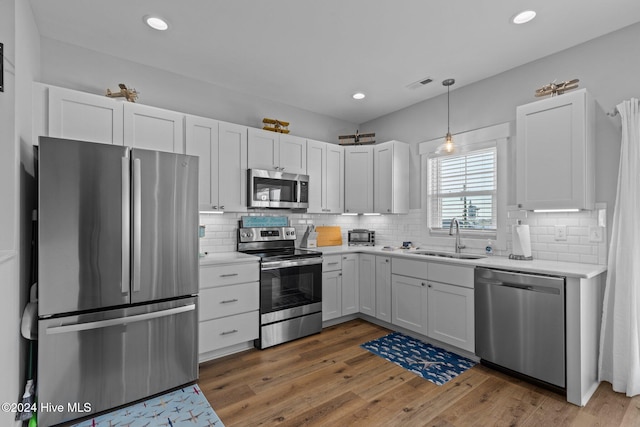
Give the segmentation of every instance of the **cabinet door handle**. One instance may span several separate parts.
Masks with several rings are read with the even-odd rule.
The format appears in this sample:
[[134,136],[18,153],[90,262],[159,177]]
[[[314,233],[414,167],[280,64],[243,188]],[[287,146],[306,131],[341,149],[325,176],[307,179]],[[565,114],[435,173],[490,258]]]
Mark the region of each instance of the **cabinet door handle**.
[[344,258],[343,256],[343,260],[347,260],[347,259],[346,255]]
[[336,265],[339,263],[337,262],[331,262],[326,265]]
[[421,282],[421,286],[423,286],[424,288],[425,284],[424,282],[423,282]]
[[225,208],[225,206],[220,206],[220,210],[224,210]]
[[342,275],[342,273],[340,273],[337,275],[341,277]]
[[235,299],[225,300],[224,300],[219,303],[224,304],[236,302],[239,300],[237,299],[233,298]]
[[239,331],[236,329],[233,330],[221,332],[220,336],[221,335],[227,335],[231,334],[236,333]]
[[385,262],[388,263],[389,263],[389,259],[385,259]]
[[391,210],[389,209],[387,209],[387,212],[391,212]]
[[238,276],[238,273],[231,273],[229,274],[223,274],[219,276],[221,277],[231,277]]
[[433,285],[429,284],[428,287],[431,288],[432,286]]
[[215,210],[218,210],[218,206],[216,205],[215,205],[211,207]]

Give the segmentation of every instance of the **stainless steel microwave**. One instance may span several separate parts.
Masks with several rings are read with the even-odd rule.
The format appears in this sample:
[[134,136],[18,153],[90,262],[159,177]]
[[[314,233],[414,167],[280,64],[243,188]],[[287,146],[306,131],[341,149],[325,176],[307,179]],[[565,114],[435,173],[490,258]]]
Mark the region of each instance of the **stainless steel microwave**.
[[375,231],[363,229],[348,230],[348,246],[375,246]]
[[249,169],[247,183],[248,190],[247,199],[247,204],[249,208],[281,208],[304,209],[308,208],[308,195],[309,176],[302,174],[294,174],[277,171],[254,169]]

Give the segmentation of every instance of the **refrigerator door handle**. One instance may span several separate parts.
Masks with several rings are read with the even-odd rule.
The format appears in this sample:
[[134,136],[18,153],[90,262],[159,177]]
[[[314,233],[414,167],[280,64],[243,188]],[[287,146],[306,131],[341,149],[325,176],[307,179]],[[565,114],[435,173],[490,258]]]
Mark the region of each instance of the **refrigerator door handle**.
[[136,157],[133,161],[133,246],[133,292],[140,292],[141,270],[141,239],[142,217],[141,172],[141,160]]
[[122,195],[122,247],[121,251],[122,255],[121,260],[121,267],[122,271],[121,276],[121,289],[123,294],[128,294],[130,285],[130,210],[131,206],[130,195],[130,159],[124,156],[121,160],[121,177],[122,187],[121,191]]
[[195,310],[196,306],[195,303],[183,306],[154,312],[135,315],[128,317],[122,317],[111,319],[89,322],[64,325],[47,328],[46,333],[48,335],[98,329],[118,325],[125,325],[136,322],[149,320],[178,314]]

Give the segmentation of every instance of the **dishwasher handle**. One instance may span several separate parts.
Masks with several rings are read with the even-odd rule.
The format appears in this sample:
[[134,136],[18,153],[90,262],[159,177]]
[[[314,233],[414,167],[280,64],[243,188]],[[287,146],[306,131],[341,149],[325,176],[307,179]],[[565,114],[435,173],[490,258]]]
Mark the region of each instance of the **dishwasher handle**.
[[557,294],[564,292],[565,278],[559,276],[539,275],[531,273],[521,273],[512,271],[498,270],[477,267],[474,275],[476,284],[483,284],[499,286],[505,286],[525,290]]
[[530,285],[517,284],[513,283],[491,282],[483,282],[490,285],[499,286],[518,289],[528,291],[542,293],[560,295],[560,289],[555,287],[542,286]]

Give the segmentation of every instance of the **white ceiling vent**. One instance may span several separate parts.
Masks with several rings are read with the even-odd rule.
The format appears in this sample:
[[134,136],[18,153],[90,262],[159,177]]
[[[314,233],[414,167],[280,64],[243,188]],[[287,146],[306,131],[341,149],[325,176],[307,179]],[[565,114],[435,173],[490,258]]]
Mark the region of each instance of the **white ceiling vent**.
[[420,88],[432,82],[433,81],[431,78],[427,77],[417,81],[406,86],[408,89],[412,89],[412,90]]

